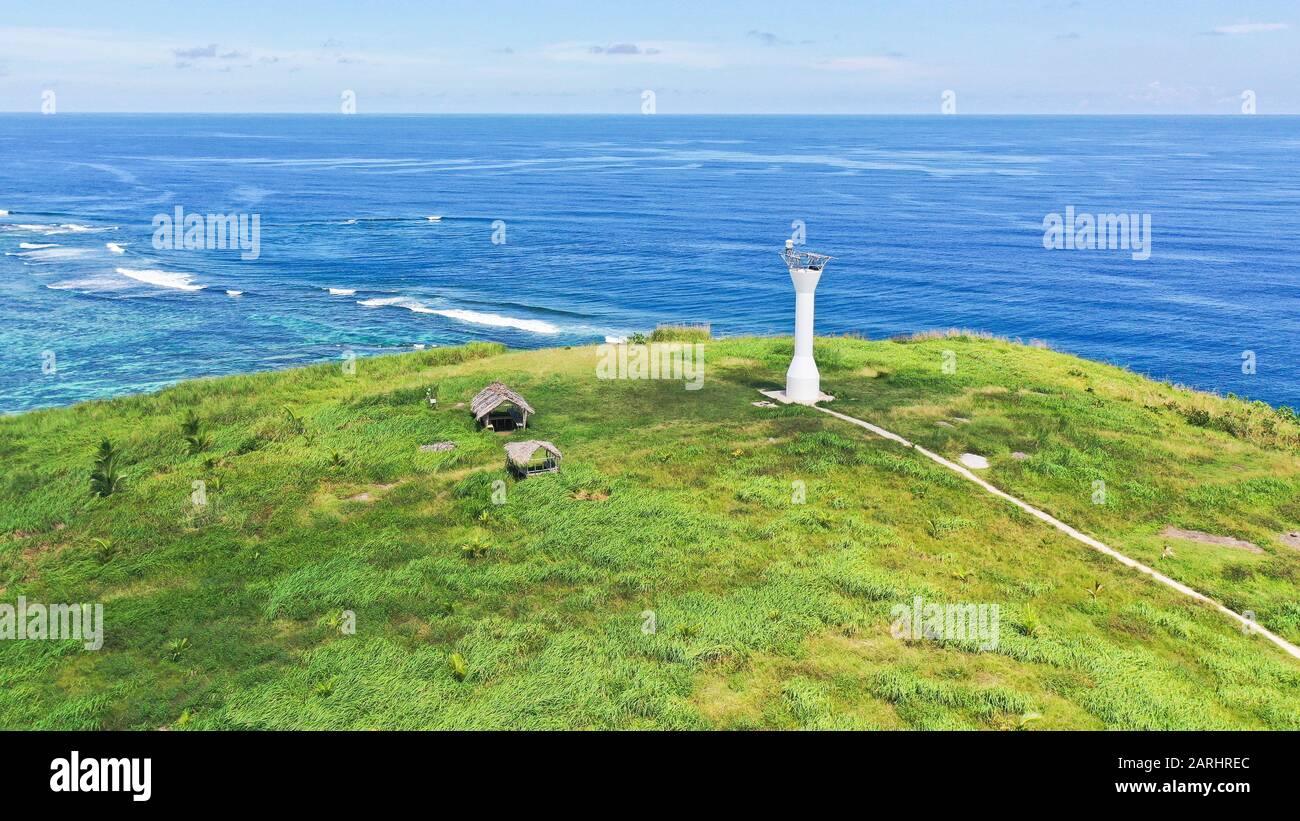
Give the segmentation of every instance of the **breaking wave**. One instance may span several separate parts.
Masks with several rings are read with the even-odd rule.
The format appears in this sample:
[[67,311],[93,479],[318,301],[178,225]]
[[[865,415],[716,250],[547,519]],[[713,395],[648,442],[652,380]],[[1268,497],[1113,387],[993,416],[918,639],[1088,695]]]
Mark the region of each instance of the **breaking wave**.
[[131,269],[118,267],[115,271],[121,275],[148,284],[166,288],[189,291],[196,291],[201,290],[207,286],[192,284],[193,275],[156,269]]
[[387,307],[401,307],[416,313],[431,314],[468,323],[496,327],[505,327],[542,334],[555,334],[560,332],[560,328],[546,321],[523,319],[492,313],[457,309],[434,309],[410,297],[389,297],[360,300],[357,304],[367,308]]

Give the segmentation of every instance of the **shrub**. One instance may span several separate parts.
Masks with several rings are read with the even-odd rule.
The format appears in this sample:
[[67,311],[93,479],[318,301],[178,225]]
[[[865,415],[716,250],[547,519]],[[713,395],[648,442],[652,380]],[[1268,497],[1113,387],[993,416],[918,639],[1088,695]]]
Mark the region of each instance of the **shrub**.
[[1230,581],[1244,581],[1248,580],[1254,576],[1254,571],[1250,566],[1238,563],[1234,563],[1223,566],[1222,573],[1223,578]]
[[649,336],[649,342],[681,342],[692,343],[708,341],[712,339],[711,328],[708,324],[683,325],[659,325]]

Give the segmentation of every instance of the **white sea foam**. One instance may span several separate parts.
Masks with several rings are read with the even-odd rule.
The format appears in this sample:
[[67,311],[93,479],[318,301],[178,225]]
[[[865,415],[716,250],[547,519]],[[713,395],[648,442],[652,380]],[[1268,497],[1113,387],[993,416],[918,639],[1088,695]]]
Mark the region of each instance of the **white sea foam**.
[[144,283],[161,287],[189,291],[201,290],[206,286],[192,284],[193,276],[185,273],[169,272],[157,269],[131,269],[118,267],[115,271],[121,275]]
[[241,290],[226,290],[226,295],[232,297],[238,297],[245,293]]
[[7,216],[11,213],[8,210],[4,210],[0,209],[0,216]]
[[501,327],[509,327],[541,334],[552,334],[559,333],[560,329],[553,324],[540,320],[525,320],[491,313],[463,310],[434,310],[430,312],[442,316],[470,323]]
[[338,288],[332,288],[327,288],[329,295],[347,296],[354,295],[357,291],[354,289]]
[[431,222],[437,222],[441,221],[442,217],[434,215],[436,216],[427,216],[427,220]]
[[120,278],[110,278],[106,276],[92,276],[90,277],[64,280],[47,284],[46,288],[57,291],[68,290],[75,290],[96,293],[122,290],[131,286]]
[[37,250],[58,247],[56,243],[39,243],[21,242],[19,245],[20,249]]
[[396,306],[408,308],[410,310],[427,312],[428,310],[423,304],[415,300],[405,297],[397,297],[373,298],[358,301],[357,304],[364,307],[377,307]]
[[366,307],[402,307],[417,313],[436,315],[468,323],[499,327],[507,327],[542,334],[552,334],[559,333],[560,329],[551,323],[540,320],[532,320],[522,319],[490,313],[457,309],[437,309],[431,308],[412,298],[399,296],[361,300],[356,304]]
[[626,344],[628,338],[625,336],[615,336],[607,335],[603,338],[606,344]]
[[120,255],[125,253],[125,249],[122,244],[110,242],[106,244],[106,248],[112,253]]
[[44,247],[20,252],[18,255],[27,260],[43,261],[69,259],[81,257],[93,253],[92,249],[80,248],[71,248],[54,245],[50,247]]
[[39,233],[46,236],[71,233],[99,232],[116,230],[116,227],[95,227],[74,223],[66,223],[64,224],[14,224],[6,227],[10,230],[16,230]]
[[116,227],[98,227],[75,223],[65,223],[54,226],[53,233],[94,233],[117,230]]

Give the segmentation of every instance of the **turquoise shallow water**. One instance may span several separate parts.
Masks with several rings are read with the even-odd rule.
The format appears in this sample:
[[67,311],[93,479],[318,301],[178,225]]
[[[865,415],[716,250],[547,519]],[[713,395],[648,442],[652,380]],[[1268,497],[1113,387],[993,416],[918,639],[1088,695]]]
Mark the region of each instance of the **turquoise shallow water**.
[[[59,116],[0,115],[0,224],[0,412],[153,389],[186,378],[290,366],[329,359],[485,338],[523,347],[598,341],[666,321],[708,321],[719,334],[790,332],[793,294],[776,252],[798,219],[806,226],[807,245],[835,256],[818,292],[818,332],[881,335],[958,325],[1028,339],[1190,385],[1300,406],[1300,267],[1294,221],[1300,212],[1300,118],[585,117]],[[1129,212],[1152,216],[1152,257],[1135,261],[1127,251],[1044,249],[1042,219],[1069,206],[1088,213]],[[189,212],[258,215],[261,255],[249,261],[233,250],[155,250],[152,219],[179,206]],[[1242,372],[1245,351],[1255,355],[1256,373]]]

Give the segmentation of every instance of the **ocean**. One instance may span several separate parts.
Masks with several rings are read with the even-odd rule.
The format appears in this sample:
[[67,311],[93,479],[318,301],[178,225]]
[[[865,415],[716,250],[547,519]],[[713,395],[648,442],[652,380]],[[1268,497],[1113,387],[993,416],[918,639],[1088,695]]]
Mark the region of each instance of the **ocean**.
[[[671,322],[708,322],[716,335],[791,333],[793,289],[777,252],[791,234],[832,257],[817,293],[817,333],[882,336],[958,326],[1030,341],[1203,389],[1300,407],[1300,259],[1295,228],[1300,209],[1300,117],[305,116],[0,114],[0,413],[157,389],[186,378],[245,372],[486,339],[524,348],[597,342]],[[1127,214],[1151,220],[1149,258],[1122,248],[1044,248],[1044,219],[1068,210],[1081,215]],[[257,249],[154,247],[156,217],[176,215],[238,214],[259,227]]]

